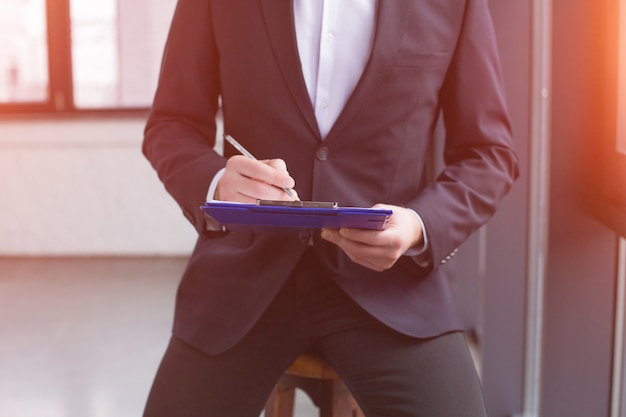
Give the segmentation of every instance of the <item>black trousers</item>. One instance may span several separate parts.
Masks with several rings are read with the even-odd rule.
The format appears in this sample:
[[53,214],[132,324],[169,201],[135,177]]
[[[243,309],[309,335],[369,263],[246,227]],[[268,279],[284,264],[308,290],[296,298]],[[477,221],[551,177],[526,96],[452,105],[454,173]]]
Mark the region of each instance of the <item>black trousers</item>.
[[403,335],[383,325],[358,306],[330,279],[324,274],[311,253],[307,253],[275,299],[255,326],[237,345],[222,354],[209,356],[173,336],[156,375],[143,417],[259,417],[273,386],[282,373],[298,355],[306,351],[316,352],[327,358],[348,385],[366,416],[403,417],[483,417],[487,415],[479,381],[463,335],[457,332],[429,339],[417,339]]

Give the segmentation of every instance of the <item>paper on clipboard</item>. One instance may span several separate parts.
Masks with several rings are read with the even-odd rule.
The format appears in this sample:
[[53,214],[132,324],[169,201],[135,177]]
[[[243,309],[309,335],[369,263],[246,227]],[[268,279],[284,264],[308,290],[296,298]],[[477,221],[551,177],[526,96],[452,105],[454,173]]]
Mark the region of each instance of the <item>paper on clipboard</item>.
[[304,202],[297,205],[248,204],[220,201],[210,201],[201,206],[201,210],[223,225],[228,226],[262,226],[288,228],[353,228],[379,230],[385,229],[393,212],[387,209],[364,208],[358,207],[341,207],[327,203]]

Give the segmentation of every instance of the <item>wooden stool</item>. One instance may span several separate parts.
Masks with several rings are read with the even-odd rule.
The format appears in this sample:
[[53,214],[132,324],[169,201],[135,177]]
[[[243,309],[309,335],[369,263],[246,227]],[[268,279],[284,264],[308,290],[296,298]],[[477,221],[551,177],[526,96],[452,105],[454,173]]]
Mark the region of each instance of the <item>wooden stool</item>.
[[268,400],[265,410],[265,417],[293,417],[295,388],[298,388],[305,392],[320,411],[319,417],[365,417],[345,384],[331,366],[321,357],[309,354],[305,354],[296,359],[276,384]]

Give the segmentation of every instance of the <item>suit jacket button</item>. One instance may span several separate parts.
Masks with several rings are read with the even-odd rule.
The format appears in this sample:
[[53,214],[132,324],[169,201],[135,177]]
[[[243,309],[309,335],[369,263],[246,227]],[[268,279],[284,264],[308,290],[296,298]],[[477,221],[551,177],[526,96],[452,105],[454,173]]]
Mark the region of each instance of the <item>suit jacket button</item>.
[[458,252],[458,248],[455,248],[452,252],[445,257],[440,263],[442,265],[446,263],[452,259],[457,253]]
[[316,153],[316,156],[319,161],[325,161],[328,159],[329,151],[328,147],[322,147],[318,149]]
[[307,244],[307,245],[311,243],[311,240],[312,236],[311,232],[307,230],[308,231],[300,231],[298,235],[298,239],[299,239],[301,243]]

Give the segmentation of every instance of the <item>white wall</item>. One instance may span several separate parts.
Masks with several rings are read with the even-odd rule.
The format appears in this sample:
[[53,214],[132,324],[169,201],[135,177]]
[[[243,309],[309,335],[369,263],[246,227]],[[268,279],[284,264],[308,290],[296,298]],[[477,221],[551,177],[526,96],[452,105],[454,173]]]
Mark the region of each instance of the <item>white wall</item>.
[[108,117],[89,119],[0,121],[0,256],[79,255],[188,255],[195,241],[195,231],[182,215],[177,205],[166,192],[149,164],[141,153],[144,120],[140,118],[113,119]]

